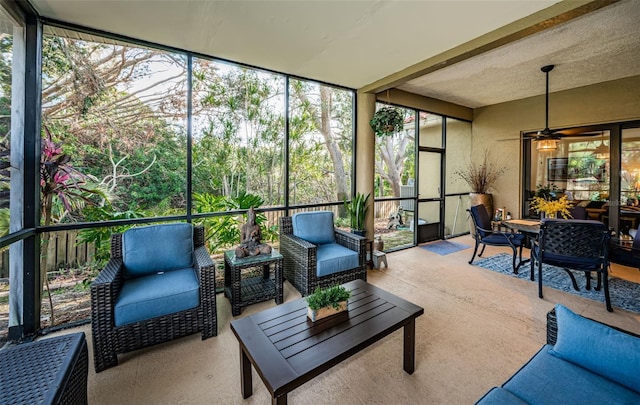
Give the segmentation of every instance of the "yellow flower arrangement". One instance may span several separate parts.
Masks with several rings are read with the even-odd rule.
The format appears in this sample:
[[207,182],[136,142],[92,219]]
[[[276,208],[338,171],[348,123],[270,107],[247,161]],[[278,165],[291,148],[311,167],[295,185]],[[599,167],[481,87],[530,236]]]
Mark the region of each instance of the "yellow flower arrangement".
[[569,210],[572,206],[566,195],[557,200],[548,200],[541,197],[534,197],[531,204],[531,208],[535,209],[537,213],[544,212],[547,217],[555,217],[558,212],[563,218],[567,219],[572,217]]

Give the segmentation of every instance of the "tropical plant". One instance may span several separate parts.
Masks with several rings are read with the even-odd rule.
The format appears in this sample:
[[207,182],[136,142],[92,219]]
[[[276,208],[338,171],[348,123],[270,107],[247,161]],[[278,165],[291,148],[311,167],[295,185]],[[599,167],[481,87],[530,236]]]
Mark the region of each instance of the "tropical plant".
[[493,160],[489,150],[485,148],[482,160],[468,162],[463,169],[455,170],[454,174],[458,176],[468,184],[473,193],[485,194],[489,193],[494,186],[499,177],[507,171],[507,166],[501,163],[497,163]]
[[[232,246],[240,242],[240,224],[247,220],[244,215],[231,215],[228,214],[219,216],[206,218],[199,222],[205,226],[207,244],[210,251],[215,252],[223,248]],[[214,212],[220,212],[242,210],[247,210],[252,207],[257,208],[263,204],[263,199],[259,196],[250,194],[242,193],[236,197],[216,196],[209,194],[196,194],[193,195],[194,206],[199,213]],[[256,223],[261,227],[262,235],[265,240],[271,241],[275,240],[278,232],[276,226],[266,227],[267,219],[264,213],[258,212],[256,216]]]
[[322,308],[331,306],[336,309],[340,309],[339,303],[348,300],[351,295],[351,291],[340,285],[336,285],[331,287],[323,288],[317,287],[314,292],[305,298],[309,308],[313,310],[318,310]]
[[365,223],[366,215],[368,211],[368,200],[370,196],[370,193],[365,196],[364,194],[357,192],[350,202],[345,201],[344,203],[347,214],[349,216],[350,220],[351,229],[355,231],[364,231],[365,227]]
[[386,136],[390,136],[401,131],[404,125],[404,117],[401,110],[395,107],[390,106],[381,108],[375,112],[370,122],[370,125],[376,136],[382,137]]
[[[59,221],[84,207],[87,204],[97,204],[91,197],[98,196],[103,200],[108,200],[107,193],[99,186],[92,182],[90,178],[73,167],[70,163],[71,157],[63,152],[62,146],[54,143],[51,133],[45,125],[46,138],[42,138],[40,170],[41,206],[41,213],[44,226],[51,225],[55,196],[64,208],[63,213],[57,216]],[[40,288],[46,285],[51,311],[51,324],[54,324],[54,311],[47,276],[47,253],[50,236],[50,232],[44,232],[42,236],[42,252],[40,264],[41,273]]]

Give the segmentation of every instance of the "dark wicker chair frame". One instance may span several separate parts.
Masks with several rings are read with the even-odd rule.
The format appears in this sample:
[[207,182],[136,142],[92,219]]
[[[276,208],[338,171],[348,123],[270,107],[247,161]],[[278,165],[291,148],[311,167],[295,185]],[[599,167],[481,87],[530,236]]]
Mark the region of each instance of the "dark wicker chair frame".
[[195,308],[147,320],[116,327],[113,320],[114,313],[113,309],[123,282],[122,234],[114,234],[111,238],[111,259],[91,285],[92,332],[95,371],[99,372],[118,364],[117,354],[135,350],[175,339],[195,333],[201,332],[203,340],[217,335],[217,314],[215,290],[215,266],[204,244],[204,228],[197,225],[194,229],[194,265],[200,284],[200,305]]
[[585,273],[587,290],[591,289],[591,272],[596,272],[598,276],[596,290],[600,290],[602,283],[604,287],[605,304],[608,311],[612,312],[608,283],[608,270],[609,264],[608,259],[610,232],[603,223],[593,220],[544,220],[540,228],[538,239],[533,244],[531,254],[531,264],[530,277],[531,281],[535,281],[535,266],[537,262],[538,272],[538,288],[539,298],[543,298],[542,287],[542,265],[545,261],[545,254],[553,254],[556,258],[561,257],[579,259],[585,261],[579,265],[572,266],[569,261],[559,263],[557,259],[549,264],[560,267],[570,276],[574,289],[579,290],[573,271],[580,271]]
[[341,284],[358,279],[367,280],[367,276],[365,264],[365,237],[346,232],[335,228],[335,237],[337,243],[357,252],[359,256],[359,267],[321,277],[317,277],[317,246],[294,235],[291,217],[280,217],[280,250],[283,256],[284,266],[284,277],[304,296],[311,294],[318,287],[324,288],[336,284]]
[[[487,245],[494,246],[506,246],[511,248],[513,252],[512,264],[513,272],[514,274],[518,274],[518,270],[523,263],[522,256],[524,241],[520,239],[523,235],[511,232],[501,232],[483,228],[478,224],[478,220],[473,213],[471,209],[467,209],[467,211],[472,220],[474,228],[472,235],[474,237],[475,243],[474,249],[471,260],[467,263],[472,264],[476,256],[480,244],[482,244],[482,248],[477,257],[481,257]],[[498,243],[493,243],[485,237],[494,234],[500,234],[505,237]],[[485,209],[484,205],[480,204],[481,209]]]

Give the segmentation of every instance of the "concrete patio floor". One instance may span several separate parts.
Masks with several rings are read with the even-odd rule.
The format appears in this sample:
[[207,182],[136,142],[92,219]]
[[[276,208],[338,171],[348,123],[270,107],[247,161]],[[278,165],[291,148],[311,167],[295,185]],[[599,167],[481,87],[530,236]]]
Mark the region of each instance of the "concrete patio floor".
[[[425,313],[416,320],[416,372],[411,376],[402,370],[402,331],[396,332],[293,391],[288,396],[290,404],[350,403],[355,404],[472,404],[493,386],[500,385],[517,370],[545,343],[546,313],[557,303],[562,303],[579,314],[635,332],[640,334],[640,315],[615,308],[613,313],[607,313],[604,304],[547,288],[544,299],[538,299],[536,284],[467,264],[472,252],[469,248],[442,257],[419,247],[388,254],[389,268],[368,271],[369,282],[424,307]],[[240,391],[238,342],[230,329],[231,309],[227,299],[220,293],[217,297],[218,336],[204,341],[197,335],[118,356],[120,365],[97,374],[93,370],[90,324],[55,334],[85,331],[89,344],[89,404],[268,404],[271,399],[259,376],[253,370],[254,394],[243,401]],[[245,308],[240,318],[276,305],[272,300]],[[285,301],[297,300],[301,295],[285,281]],[[640,280],[635,269],[619,270],[615,274]],[[507,251],[503,248],[487,247],[484,257]],[[472,246],[472,239],[466,236],[452,240]]]

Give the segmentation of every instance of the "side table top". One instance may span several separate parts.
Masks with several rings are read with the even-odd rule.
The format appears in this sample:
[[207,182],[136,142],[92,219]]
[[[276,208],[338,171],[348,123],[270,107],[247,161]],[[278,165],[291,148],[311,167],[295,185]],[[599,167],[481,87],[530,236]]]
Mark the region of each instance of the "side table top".
[[48,338],[7,348],[0,352],[0,381],[2,381],[2,389],[0,393],[0,404],[10,404],[57,403],[57,397],[62,394],[58,390],[65,385],[66,381],[80,351],[86,341],[84,333],[80,332],[56,337]]
[[224,252],[225,259],[233,265],[237,265],[258,264],[268,261],[281,259],[284,257],[279,253],[277,249],[272,249],[271,254],[261,254],[254,256],[250,256],[242,258],[236,258],[235,254],[235,250],[229,250]]

